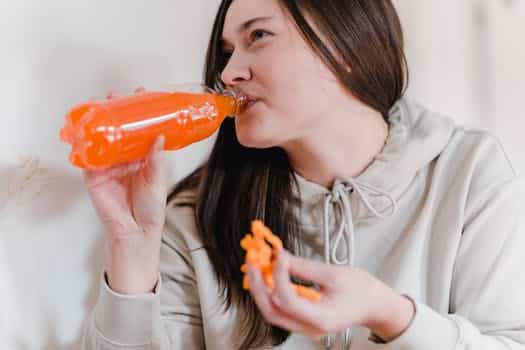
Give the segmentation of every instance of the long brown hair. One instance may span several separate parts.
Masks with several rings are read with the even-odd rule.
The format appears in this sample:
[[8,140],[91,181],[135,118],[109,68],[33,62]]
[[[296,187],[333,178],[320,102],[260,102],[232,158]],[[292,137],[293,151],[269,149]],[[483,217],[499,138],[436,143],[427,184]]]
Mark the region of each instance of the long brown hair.
[[[226,309],[234,304],[243,311],[239,313],[243,339],[239,349],[244,350],[263,345],[270,340],[273,346],[283,343],[289,336],[289,332],[265,322],[249,293],[242,288],[242,276],[239,269],[244,260],[244,255],[239,243],[245,233],[250,231],[250,220],[257,218],[262,219],[282,240],[285,247],[293,253],[299,253],[301,249],[298,219],[293,214],[292,208],[300,204],[293,195],[293,187],[296,180],[287,155],[283,149],[275,147],[263,149],[246,148],[237,141],[233,119],[227,118],[221,126],[209,158],[175,187],[168,197],[168,203],[184,190],[193,190],[196,194],[194,202],[180,204],[194,207],[196,224],[201,238],[215,272]],[[398,14],[390,0],[278,0],[283,9],[288,13],[306,41],[349,91],[358,99],[381,113],[388,123],[388,111],[405,92],[408,72],[405,56],[402,30]],[[226,14],[233,0],[223,0],[216,16],[208,48],[204,73],[205,84],[219,90],[225,88],[220,76],[227,63],[228,56],[223,52],[221,39]],[[311,19],[328,43],[323,42],[305,18],[305,14]],[[335,48],[335,53],[329,47]]]

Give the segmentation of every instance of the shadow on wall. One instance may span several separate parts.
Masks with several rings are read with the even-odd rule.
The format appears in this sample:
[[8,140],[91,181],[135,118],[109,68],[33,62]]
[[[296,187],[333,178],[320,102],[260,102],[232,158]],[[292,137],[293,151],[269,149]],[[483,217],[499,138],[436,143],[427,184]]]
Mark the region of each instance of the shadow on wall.
[[78,194],[78,189],[82,186],[80,178],[74,177],[62,170],[44,165],[38,156],[20,156],[17,164],[9,167],[0,165],[0,220],[5,222],[14,216],[30,218],[31,222],[37,225],[42,225],[49,221],[59,218],[70,208]]

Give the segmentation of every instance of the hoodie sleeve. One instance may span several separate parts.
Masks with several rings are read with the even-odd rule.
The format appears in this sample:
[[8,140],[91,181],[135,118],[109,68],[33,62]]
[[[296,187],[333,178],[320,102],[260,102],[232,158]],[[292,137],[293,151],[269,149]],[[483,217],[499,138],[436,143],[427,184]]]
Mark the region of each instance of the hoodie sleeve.
[[201,312],[197,289],[197,285],[190,252],[181,233],[172,231],[177,230],[173,225],[169,225],[169,232],[165,229],[161,247],[159,280],[153,292],[142,295],[129,296],[116,293],[110,289],[104,277],[102,280],[98,300],[85,328],[83,343],[83,350],[115,350],[122,349],[145,350],[190,350],[205,349]]
[[415,301],[416,314],[408,329],[396,339],[386,344],[380,344],[371,337],[373,349],[398,350],[525,350],[525,187],[522,179],[515,178],[505,183],[488,188],[476,194],[466,210],[466,221],[457,255],[451,290],[450,311],[449,315],[442,315],[425,305]]

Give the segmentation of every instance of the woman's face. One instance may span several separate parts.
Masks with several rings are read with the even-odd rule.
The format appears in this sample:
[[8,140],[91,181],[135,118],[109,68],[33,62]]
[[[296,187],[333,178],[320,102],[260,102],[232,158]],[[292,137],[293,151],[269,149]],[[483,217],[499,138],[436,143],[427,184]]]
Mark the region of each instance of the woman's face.
[[227,86],[236,88],[258,100],[235,120],[236,132],[240,143],[247,147],[263,148],[275,146],[283,147],[288,143],[315,134],[328,119],[336,106],[340,106],[343,100],[349,101],[349,94],[303,39],[289,16],[280,6],[277,0],[234,0],[226,15],[223,33],[223,48],[231,56],[221,75],[222,80]]

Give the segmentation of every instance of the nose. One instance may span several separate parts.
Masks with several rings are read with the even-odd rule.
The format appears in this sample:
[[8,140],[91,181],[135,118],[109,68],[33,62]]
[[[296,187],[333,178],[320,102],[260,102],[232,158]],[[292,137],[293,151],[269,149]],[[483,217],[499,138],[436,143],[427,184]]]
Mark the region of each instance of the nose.
[[224,84],[228,86],[235,86],[242,82],[246,81],[251,79],[252,75],[250,67],[247,61],[236,51],[234,51],[225,67],[221,73],[221,79]]

